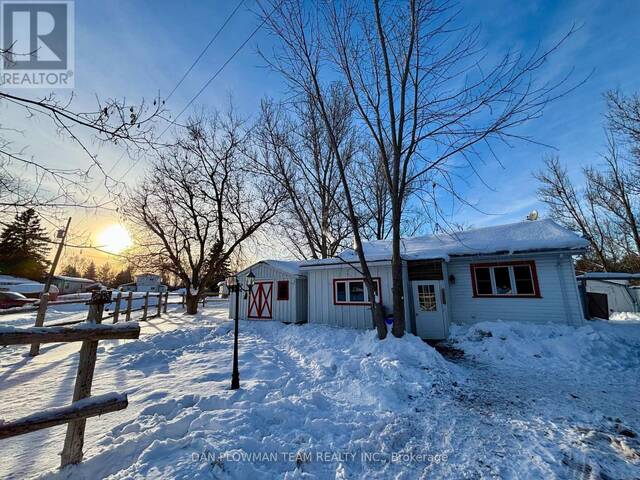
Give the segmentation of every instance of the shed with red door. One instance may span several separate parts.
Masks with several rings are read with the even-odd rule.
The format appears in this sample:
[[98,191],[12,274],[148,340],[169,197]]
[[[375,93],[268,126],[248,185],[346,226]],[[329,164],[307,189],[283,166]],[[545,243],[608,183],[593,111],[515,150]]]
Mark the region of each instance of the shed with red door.
[[[250,292],[241,294],[239,318],[243,320],[274,320],[286,323],[305,323],[307,319],[307,280],[300,270],[300,262],[296,261],[276,260],[263,260],[245,269],[237,274],[240,284],[246,287],[246,277],[251,271],[255,277],[255,283]],[[229,298],[229,317],[234,319],[235,299],[233,293]]]

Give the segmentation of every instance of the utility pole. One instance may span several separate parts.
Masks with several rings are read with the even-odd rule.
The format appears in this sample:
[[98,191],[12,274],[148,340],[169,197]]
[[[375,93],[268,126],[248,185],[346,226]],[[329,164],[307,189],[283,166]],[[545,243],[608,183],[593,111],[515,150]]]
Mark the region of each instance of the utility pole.
[[[62,235],[53,263],[52,263],[50,272],[45,284],[44,293],[48,293],[50,288],[51,283],[60,258],[61,254],[68,231],[72,217],[69,217],[65,228]],[[58,231],[58,238],[60,238],[60,231]]]

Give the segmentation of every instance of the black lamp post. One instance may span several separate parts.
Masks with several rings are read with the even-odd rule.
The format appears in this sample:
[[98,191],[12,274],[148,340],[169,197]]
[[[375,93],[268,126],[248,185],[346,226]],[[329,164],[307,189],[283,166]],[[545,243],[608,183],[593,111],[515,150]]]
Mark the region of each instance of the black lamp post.
[[238,357],[238,345],[239,323],[239,308],[240,304],[239,299],[241,292],[250,292],[255,281],[255,276],[251,270],[246,278],[247,289],[242,287],[237,276],[231,276],[226,279],[226,284],[230,293],[234,292],[235,296],[234,329],[234,342],[233,363],[233,367],[231,387],[232,390],[239,389],[240,385],[239,380]]

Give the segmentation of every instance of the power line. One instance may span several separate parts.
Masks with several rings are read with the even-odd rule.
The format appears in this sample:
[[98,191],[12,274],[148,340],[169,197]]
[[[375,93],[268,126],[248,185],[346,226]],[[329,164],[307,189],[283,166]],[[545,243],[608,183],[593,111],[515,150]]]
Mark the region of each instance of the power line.
[[165,100],[166,103],[183,82],[195,66],[207,51],[228,23],[237,12],[243,4],[245,0],[241,0],[224,22],[215,33],[208,43],[184,74],[168,95]]
[[[279,5],[272,9],[272,10],[254,30],[250,35],[234,52],[225,62],[208,80],[173,120],[174,124],[178,119],[217,77],[224,69],[264,25],[279,6]],[[160,134],[160,137],[168,130],[169,126]]]
[[[282,3],[283,0],[271,10],[271,11],[233,53],[223,64],[207,81],[191,99],[174,119],[167,126],[158,137],[159,140],[167,131],[192,104],[217,77],[224,69],[257,33],[260,30]],[[136,159],[123,174],[120,179],[120,181],[136,166],[140,159]]]
[[[207,44],[185,72],[167,96],[164,101],[167,102],[184,81],[189,74],[204,55],[224,29],[229,22],[235,15],[243,4],[245,0],[240,0],[234,10],[230,13],[222,24],[214,34]],[[107,173],[108,176],[117,166],[122,160],[126,152],[123,152],[120,157]],[[116,183],[120,182],[140,160],[136,160],[125,172]],[[103,199],[110,194],[108,193],[102,197]],[[165,130],[163,134],[167,131]]]

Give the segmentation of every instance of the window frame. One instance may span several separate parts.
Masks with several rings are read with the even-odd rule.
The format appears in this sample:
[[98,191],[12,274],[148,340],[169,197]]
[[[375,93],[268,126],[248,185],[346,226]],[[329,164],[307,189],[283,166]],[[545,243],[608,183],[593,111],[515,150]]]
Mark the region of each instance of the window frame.
[[[471,283],[472,283],[473,298],[541,298],[538,278],[535,260],[523,260],[521,261],[495,262],[485,263],[474,263],[470,264]],[[482,294],[478,293],[476,274],[476,269],[483,268],[488,268],[490,273],[492,292],[496,292],[495,276],[494,271],[494,267],[508,267],[512,291],[516,293],[502,294],[493,293],[489,294]],[[521,294],[517,293],[517,287],[515,279],[514,267],[519,266],[528,266],[530,272],[533,285],[533,293],[529,294]]]
[[[365,301],[350,301],[350,292],[349,283],[354,282],[361,282],[364,284],[364,278],[360,277],[354,277],[352,278],[333,278],[333,304],[339,306],[366,306],[371,304],[371,301],[368,297],[368,290],[365,283],[364,287],[365,297]],[[345,287],[346,301],[339,301],[337,298],[337,283],[344,283]],[[380,277],[373,277],[372,279],[377,286],[377,289],[380,303],[382,303],[382,286]]]
[[[287,280],[278,280],[276,283],[276,301],[288,301],[290,298],[290,288],[289,281]],[[280,294],[280,288],[281,284],[286,284],[286,296],[281,297]]]

